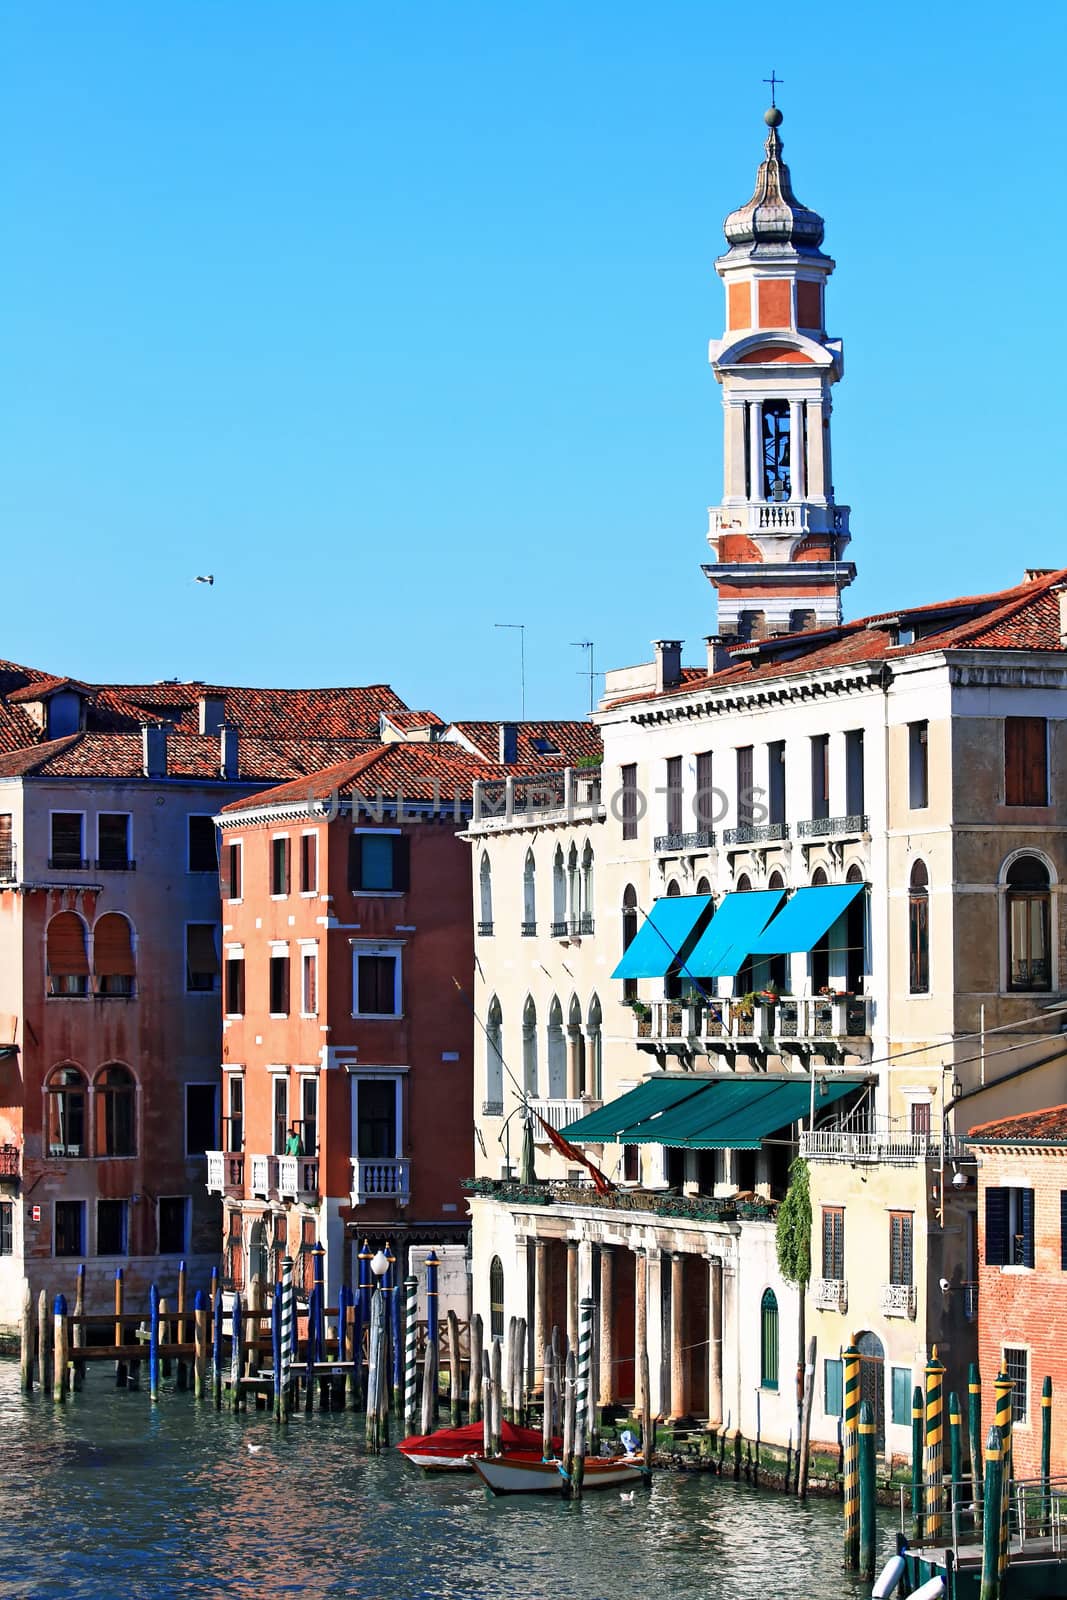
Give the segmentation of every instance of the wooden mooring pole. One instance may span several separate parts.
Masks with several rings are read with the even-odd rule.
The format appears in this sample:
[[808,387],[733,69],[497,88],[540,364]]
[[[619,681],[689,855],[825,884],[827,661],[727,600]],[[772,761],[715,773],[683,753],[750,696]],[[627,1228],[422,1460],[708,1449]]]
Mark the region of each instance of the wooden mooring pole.
[[20,1386],[24,1392],[32,1392],[33,1386],[34,1351],[34,1334],[32,1296],[31,1286],[28,1278],[23,1279],[22,1305],[20,1315]]
[[212,1301],[212,1375],[213,1397],[216,1410],[221,1409],[223,1386],[223,1298],[221,1289],[216,1286]]
[[[187,1274],[186,1263],[184,1259],[179,1264],[177,1291],[177,1310],[176,1341],[180,1346],[186,1342],[186,1323],[185,1316],[187,1285]],[[188,1387],[188,1367],[185,1360],[179,1356],[176,1363],[176,1389],[183,1391]]]
[[491,1381],[490,1388],[491,1410],[491,1447],[490,1452],[493,1456],[500,1454],[501,1442],[502,1400],[502,1342],[498,1337],[492,1340],[491,1359]]
[[462,1373],[458,1317],[453,1309],[449,1309],[447,1316],[450,1382],[450,1425],[455,1428],[460,1426],[462,1421]]
[[[77,1271],[74,1307],[75,1320],[71,1331],[71,1344],[74,1351],[80,1350],[84,1343],[84,1329],[81,1322],[85,1308],[85,1263],[79,1263]],[[72,1372],[72,1389],[80,1389],[84,1381],[85,1365],[75,1357]]]
[[38,1377],[41,1388],[46,1391],[52,1385],[52,1320],[46,1290],[42,1289],[38,1295],[37,1316],[38,1358]]
[[806,1501],[810,1460],[810,1436],[816,1362],[817,1340],[813,1335],[808,1342],[804,1373],[804,1381],[800,1436],[798,1447],[796,1490],[798,1498]]
[[60,1294],[55,1297],[54,1308],[54,1342],[53,1346],[54,1358],[53,1397],[56,1402],[63,1402],[67,1391],[69,1348],[69,1325],[67,1317],[67,1303],[64,1295]]
[[482,1419],[482,1372],[483,1330],[481,1315],[476,1313],[471,1317],[469,1339],[468,1423],[474,1424]]
[[196,1290],[194,1303],[194,1397],[202,1401],[205,1392],[208,1352],[207,1310],[205,1296],[203,1290]]

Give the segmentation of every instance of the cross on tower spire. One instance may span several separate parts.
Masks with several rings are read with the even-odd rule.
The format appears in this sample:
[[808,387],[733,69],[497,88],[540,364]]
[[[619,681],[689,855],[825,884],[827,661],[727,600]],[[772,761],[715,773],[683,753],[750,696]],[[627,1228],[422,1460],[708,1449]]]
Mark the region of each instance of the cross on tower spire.
[[784,85],[784,81],[776,77],[775,70],[772,68],[771,76],[767,79],[761,80],[771,86],[771,105],[773,109],[776,106],[775,93],[776,86]]

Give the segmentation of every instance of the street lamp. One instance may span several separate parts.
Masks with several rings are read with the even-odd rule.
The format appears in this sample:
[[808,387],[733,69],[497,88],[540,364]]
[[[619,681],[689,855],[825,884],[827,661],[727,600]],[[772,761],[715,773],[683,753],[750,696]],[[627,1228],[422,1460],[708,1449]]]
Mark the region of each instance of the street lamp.
[[372,1258],[370,1262],[370,1268],[375,1277],[380,1280],[388,1272],[390,1261],[381,1247]]

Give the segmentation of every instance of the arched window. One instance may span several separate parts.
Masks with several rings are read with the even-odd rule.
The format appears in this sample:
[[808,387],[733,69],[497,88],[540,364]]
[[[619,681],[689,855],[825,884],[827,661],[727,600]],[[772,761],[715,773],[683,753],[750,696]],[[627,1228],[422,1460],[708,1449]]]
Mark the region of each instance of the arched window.
[[[767,985],[781,994],[788,991],[789,984],[788,969],[788,957],[783,954],[775,954],[767,960]],[[767,889],[781,892],[786,888],[782,873],[776,870],[769,875]]]
[[1051,961],[1050,916],[1051,894],[1049,871],[1039,858],[1027,855],[1016,858],[1009,867],[1006,876],[1006,904],[1008,967],[1008,989],[1016,991],[1048,991],[1051,987]]
[[486,1029],[486,1091],[483,1115],[501,1115],[503,1111],[502,1011],[498,997],[494,995],[489,1004]]
[[504,1338],[504,1278],[502,1261],[498,1255],[491,1259],[489,1278],[490,1306],[490,1338]]
[[86,1107],[87,1087],[85,1077],[79,1069],[71,1065],[56,1068],[47,1082],[47,1140],[48,1156],[79,1158],[88,1155],[86,1141]]
[[89,968],[87,950],[86,927],[80,916],[73,912],[65,911],[53,916],[47,925],[46,944],[48,995],[54,997],[86,996],[88,992]]
[[524,1087],[528,1095],[536,1096],[538,1091],[538,1051],[536,1006],[532,996],[528,996],[524,1007],[522,1020],[523,1038],[523,1075]]
[[96,1126],[95,1149],[98,1156],[121,1157],[136,1155],[136,1086],[132,1073],[123,1065],[111,1064],[101,1070],[95,1081],[95,1122]]
[[790,499],[791,489],[791,450],[790,429],[791,417],[789,400],[765,400],[760,408],[762,415],[762,447],[763,469],[762,497],[767,501],[778,502]]
[[[627,885],[623,892],[622,905],[622,950],[624,954],[636,936],[638,929],[638,912],[636,891],[632,885]],[[623,998],[627,1003],[638,998],[637,978],[625,978],[623,985]]]
[[777,1390],[779,1386],[779,1315],[777,1299],[773,1291],[769,1288],[764,1291],[761,1302],[761,1328],[760,1351],[761,1388]]
[[135,969],[131,926],[126,917],[118,913],[108,913],[97,919],[93,931],[93,963],[96,993],[101,996],[127,997],[133,995]]
[[594,994],[590,1002],[587,1014],[586,1082],[583,1092],[599,1100],[602,1096],[602,1009],[598,996]]
[[568,1011],[568,1043],[572,1066],[572,1080],[568,1087],[568,1098],[576,1098],[585,1093],[586,1043],[583,1031],[581,1006],[576,995],[571,998]]
[[[672,959],[664,978],[664,998],[671,1000],[679,1000],[682,995],[682,978],[677,959]],[[681,893],[680,884],[672,878],[667,884],[665,893],[668,898],[679,897]]]
[[482,854],[479,872],[479,890],[480,918],[478,931],[480,935],[491,935],[493,930],[492,883],[490,859],[487,853]]
[[525,856],[523,879],[523,920],[521,932],[525,936],[534,936],[536,932],[536,867],[533,851],[528,849]]
[[567,888],[563,854],[561,846],[557,845],[553,860],[553,891],[552,936],[557,937],[565,935],[567,931]]
[[[809,969],[812,991],[816,995],[830,986],[830,939],[828,930],[812,948],[809,958]],[[822,887],[828,884],[827,872],[821,867],[817,867],[811,877],[811,887]]]
[[702,876],[698,881],[696,888],[697,895],[707,896],[711,894],[711,886],[708,878]]
[[671,879],[668,883],[666,889],[666,897],[678,897],[681,893],[680,886],[677,880]]
[[916,860],[912,866],[909,882],[909,993],[922,994],[929,992],[929,908],[928,873],[924,861]]
[[562,1008],[557,997],[553,996],[549,1009],[547,1035],[548,1081],[548,1094],[550,1098],[566,1098],[567,1093],[566,1074],[566,1045],[564,1036]]
[[569,932],[579,932],[581,911],[580,900],[579,859],[576,845],[572,841],[567,856],[567,914],[569,925]]
[[581,858],[580,897],[581,933],[592,934],[594,929],[594,854],[591,844],[587,841],[584,846]]
[[750,892],[752,888],[751,879],[747,873],[741,873],[737,880],[735,888],[735,892]]
[[[863,991],[865,973],[868,969],[867,958],[867,934],[868,900],[867,894],[865,890],[854,898],[846,911],[846,987],[852,993],[858,994]],[[859,864],[852,864],[846,875],[846,884],[860,884],[864,882],[863,872]]]

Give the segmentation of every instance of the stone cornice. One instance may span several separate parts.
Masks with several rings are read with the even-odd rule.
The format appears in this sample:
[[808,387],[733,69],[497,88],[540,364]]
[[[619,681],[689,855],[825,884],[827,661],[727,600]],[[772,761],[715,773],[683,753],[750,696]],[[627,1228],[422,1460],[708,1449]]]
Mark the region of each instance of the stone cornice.
[[652,726],[701,717],[728,715],[792,703],[812,702],[883,688],[884,663],[878,662],[840,669],[829,669],[822,673],[766,680],[750,687],[726,686],[716,692],[706,689],[646,702],[633,707],[622,704],[595,717],[598,722],[620,719],[642,726]]

